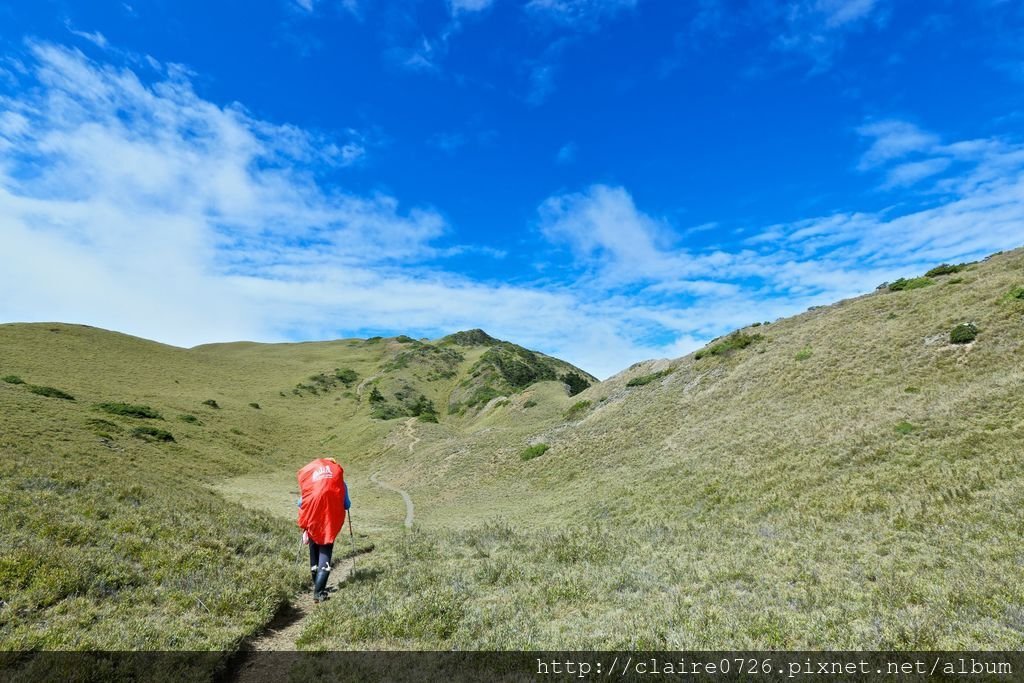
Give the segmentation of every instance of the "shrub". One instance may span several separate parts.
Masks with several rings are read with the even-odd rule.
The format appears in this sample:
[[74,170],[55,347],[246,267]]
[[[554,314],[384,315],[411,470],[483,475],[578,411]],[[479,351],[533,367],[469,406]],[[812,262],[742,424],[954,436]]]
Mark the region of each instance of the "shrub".
[[[1003,298],[1004,301],[1019,301],[1024,300],[1024,285],[1020,285],[1012,288]],[[4,378],[6,382],[8,378]]]
[[160,429],[143,425],[132,430],[132,436],[148,441],[171,442],[176,441],[170,432]]
[[965,268],[966,264],[953,265],[944,263],[931,269],[925,273],[925,277],[933,277],[955,273],[959,272]]
[[136,405],[116,402],[98,403],[97,408],[111,414],[147,419],[162,419],[161,414],[149,406],[143,405]]
[[56,398],[64,400],[75,400],[73,396],[61,390],[52,387],[33,385],[28,385],[28,388],[31,393],[47,397]]
[[673,369],[667,369],[661,371],[633,378],[627,382],[626,387],[632,387],[643,386],[669,375],[675,370]]
[[723,339],[697,352],[694,357],[699,360],[707,356],[723,356],[728,355],[736,350],[743,349],[765,338],[760,334],[751,335],[738,331],[729,335]]
[[335,368],[335,377],[347,387],[354,383],[358,379],[358,375],[353,369],[339,369]]
[[795,354],[794,358],[798,361],[804,361],[808,359],[812,356],[813,352],[810,347],[805,347]]
[[907,435],[917,430],[916,426],[904,420],[896,424],[894,428],[896,432],[902,435]]
[[417,415],[417,419],[422,422],[433,423],[438,423],[439,421],[436,413],[425,413],[418,416]]
[[258,402],[250,402],[248,405],[253,408],[258,410],[262,408],[261,407]]
[[913,394],[917,394],[921,391],[919,387],[913,386],[909,386],[904,389],[905,393]]
[[386,420],[395,419],[408,416],[407,412],[399,406],[386,403],[377,403],[371,410],[371,417],[375,419]]
[[110,439],[112,433],[122,432],[123,428],[113,422],[103,419],[94,418],[87,420],[86,423],[92,430],[96,434]]
[[417,341],[406,335],[400,335],[395,338],[395,341],[403,344],[414,343]]
[[900,278],[887,286],[890,291],[900,291],[917,289],[933,285],[935,284],[933,280],[927,277],[921,277],[912,279]]
[[8,375],[1,378],[4,382],[11,384],[17,385],[21,384],[25,384],[23,379],[16,375]]
[[950,343],[955,344],[966,344],[974,341],[977,335],[977,328],[974,323],[960,323],[953,328],[950,333]]
[[213,399],[208,399],[204,401],[203,400],[202,404],[214,409],[219,409],[220,407],[217,401]]
[[379,403],[383,403],[387,401],[375,385],[369,395],[369,402],[372,404]]
[[523,461],[527,461],[539,457],[549,450],[550,446],[544,443],[540,443],[528,447],[522,451],[521,450],[520,456]]
[[195,415],[189,414],[183,414],[178,417],[179,421],[180,420],[187,423],[194,424],[200,424],[199,419]]
[[526,401],[522,406],[526,409],[534,407],[538,405],[537,401],[531,398]]
[[573,396],[583,391],[591,386],[589,381],[587,381],[581,374],[574,372],[567,372],[558,378],[569,387],[569,396]]
[[592,403],[590,400],[583,400],[577,402],[566,411],[565,418],[569,420],[577,419],[591,407]]

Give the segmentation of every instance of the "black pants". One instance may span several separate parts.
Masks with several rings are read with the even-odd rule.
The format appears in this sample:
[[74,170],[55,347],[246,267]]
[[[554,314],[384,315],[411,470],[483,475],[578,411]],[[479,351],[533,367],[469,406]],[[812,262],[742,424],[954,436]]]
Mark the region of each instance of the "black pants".
[[311,572],[315,572],[321,568],[330,568],[333,549],[333,543],[325,544],[317,544],[310,539],[309,545],[310,561],[310,566]]

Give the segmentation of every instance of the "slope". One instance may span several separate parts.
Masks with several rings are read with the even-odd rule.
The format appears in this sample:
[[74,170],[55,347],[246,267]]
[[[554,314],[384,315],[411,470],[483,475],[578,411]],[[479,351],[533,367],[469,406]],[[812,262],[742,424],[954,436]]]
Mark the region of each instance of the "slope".
[[[512,402],[455,436],[423,442],[416,462],[389,456],[390,478],[414,497],[420,533],[371,559],[380,580],[359,586],[340,604],[318,614],[303,640],[307,647],[608,648],[1019,648],[1024,641],[1024,522],[1018,512],[1024,502],[1024,251],[1016,250],[958,268],[947,268],[785,320],[746,328],[682,359],[644,363],[577,395],[560,420],[537,431],[520,423],[531,410]],[[551,446],[541,457],[523,460],[523,449],[532,442]],[[977,332],[974,341],[952,337],[957,327]]]

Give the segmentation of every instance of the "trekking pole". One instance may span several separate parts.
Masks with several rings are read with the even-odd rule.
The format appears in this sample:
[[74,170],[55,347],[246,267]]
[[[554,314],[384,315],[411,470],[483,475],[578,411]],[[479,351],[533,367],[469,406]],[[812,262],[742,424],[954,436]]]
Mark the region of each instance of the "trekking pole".
[[348,523],[350,534],[350,540],[352,559],[352,572],[354,575],[355,569],[356,555],[356,551],[354,543],[354,534],[352,528],[352,516],[350,511],[348,511]]

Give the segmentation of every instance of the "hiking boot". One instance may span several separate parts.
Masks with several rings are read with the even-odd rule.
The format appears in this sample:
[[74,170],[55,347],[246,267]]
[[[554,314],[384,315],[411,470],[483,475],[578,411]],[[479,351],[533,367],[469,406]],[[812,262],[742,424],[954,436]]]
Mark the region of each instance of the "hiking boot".
[[314,582],[313,590],[314,596],[314,600],[318,602],[326,598],[328,581],[330,572],[330,566],[326,567],[323,567],[318,570]]

